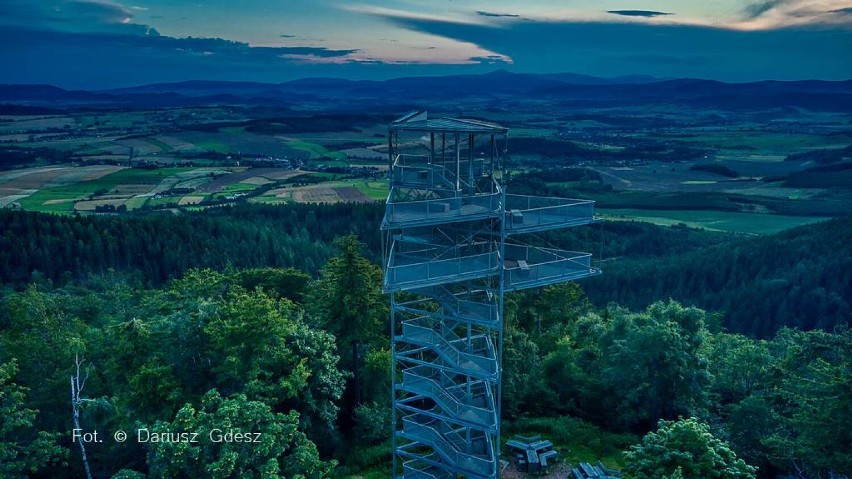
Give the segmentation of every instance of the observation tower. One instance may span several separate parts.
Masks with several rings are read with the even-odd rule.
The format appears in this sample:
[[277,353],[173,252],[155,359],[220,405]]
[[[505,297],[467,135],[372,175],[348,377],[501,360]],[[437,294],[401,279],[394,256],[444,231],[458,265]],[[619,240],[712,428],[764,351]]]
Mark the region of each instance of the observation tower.
[[430,118],[424,110],[403,116],[389,125],[389,171],[390,190],[381,227],[383,231],[383,290],[390,294],[392,339],[393,476],[408,479],[456,478],[495,478],[499,475],[503,309],[504,293],[570,281],[601,274],[591,263],[591,254],[529,245],[523,241],[528,234],[595,223],[594,201],[508,194],[505,188],[508,129],[490,122],[456,118]]

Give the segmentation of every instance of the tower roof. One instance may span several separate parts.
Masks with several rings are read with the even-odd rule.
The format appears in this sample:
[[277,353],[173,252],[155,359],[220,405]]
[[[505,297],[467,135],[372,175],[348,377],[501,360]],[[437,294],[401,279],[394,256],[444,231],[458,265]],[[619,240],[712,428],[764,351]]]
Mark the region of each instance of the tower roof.
[[502,126],[492,123],[473,119],[451,118],[428,118],[428,111],[414,111],[390,123],[390,130],[407,131],[440,132],[479,133],[507,134],[508,129]]

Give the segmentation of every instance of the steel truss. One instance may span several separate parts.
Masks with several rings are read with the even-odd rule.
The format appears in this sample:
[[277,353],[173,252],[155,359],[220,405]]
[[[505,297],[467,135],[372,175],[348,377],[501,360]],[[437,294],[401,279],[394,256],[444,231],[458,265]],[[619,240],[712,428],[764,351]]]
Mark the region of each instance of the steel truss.
[[594,223],[593,201],[507,194],[504,187],[507,129],[491,123],[459,119],[429,119],[426,112],[415,112],[392,122],[389,128],[389,165],[390,191],[382,224],[383,242],[384,289],[391,297],[393,401],[393,476],[409,479],[454,478],[495,478],[499,475],[503,307],[504,293],[584,278],[601,272],[591,264],[591,254],[527,245],[521,239],[527,234]]

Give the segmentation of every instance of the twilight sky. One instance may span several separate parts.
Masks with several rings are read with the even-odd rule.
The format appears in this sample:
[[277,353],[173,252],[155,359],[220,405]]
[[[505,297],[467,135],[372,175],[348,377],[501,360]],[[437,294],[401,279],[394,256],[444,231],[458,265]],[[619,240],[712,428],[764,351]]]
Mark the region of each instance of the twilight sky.
[[69,88],[103,88],[192,79],[278,82],[315,76],[373,79],[419,75],[482,73],[500,68],[520,72],[544,73],[571,72],[607,77],[636,74],[664,77],[694,77],[733,81],[772,79],[852,79],[852,0],[367,0],[362,3],[337,0],[126,0],[125,4],[106,0],[0,0],[0,83],[50,83]]

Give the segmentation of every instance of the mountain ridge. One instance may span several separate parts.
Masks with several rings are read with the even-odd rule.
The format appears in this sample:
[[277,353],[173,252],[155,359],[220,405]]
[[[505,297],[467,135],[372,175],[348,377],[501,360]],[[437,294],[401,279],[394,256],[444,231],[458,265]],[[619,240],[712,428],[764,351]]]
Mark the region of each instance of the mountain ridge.
[[756,82],[732,83],[693,78],[663,79],[636,77],[597,78],[573,73],[551,74],[516,73],[500,70],[489,73],[469,75],[403,77],[387,80],[355,80],[328,78],[306,78],[279,83],[195,80],[151,84],[108,90],[67,90],[53,85],[39,84],[0,84],[0,103],[22,104],[32,106],[84,105],[121,108],[217,105],[221,104],[287,106],[294,103],[331,101],[336,103],[381,101],[392,104],[469,98],[502,99],[545,98],[564,101],[596,101],[608,105],[619,102],[626,104],[662,103],[683,103],[701,107],[719,105],[758,109],[789,106],[834,111],[852,111],[852,80],[837,81],[815,80],[782,81],[770,80]]

